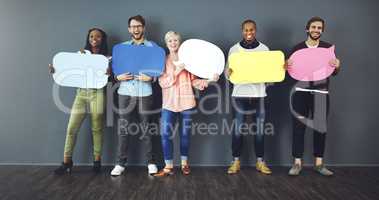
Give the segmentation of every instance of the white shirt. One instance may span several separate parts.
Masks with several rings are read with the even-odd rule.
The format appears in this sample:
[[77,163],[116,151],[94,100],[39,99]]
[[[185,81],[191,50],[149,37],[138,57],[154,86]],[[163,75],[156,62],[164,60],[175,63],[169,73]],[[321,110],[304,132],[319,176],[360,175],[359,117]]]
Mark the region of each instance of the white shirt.
[[[232,93],[232,97],[265,97],[267,96],[265,83],[251,83],[247,84],[234,84],[233,92]],[[264,44],[260,42],[259,46],[253,49],[246,49],[244,48],[238,43],[231,47],[229,51],[229,56],[233,53],[244,51],[250,52],[253,51],[269,51],[269,48]],[[227,63],[227,68],[229,64],[230,63]]]

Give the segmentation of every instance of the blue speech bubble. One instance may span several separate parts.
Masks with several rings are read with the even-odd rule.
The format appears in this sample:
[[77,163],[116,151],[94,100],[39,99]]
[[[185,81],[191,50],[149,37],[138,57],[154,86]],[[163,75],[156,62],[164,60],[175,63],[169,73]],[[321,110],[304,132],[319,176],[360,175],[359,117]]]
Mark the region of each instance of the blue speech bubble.
[[112,62],[112,68],[115,75],[123,74],[128,72],[134,75],[138,75],[141,73],[145,74],[149,76],[160,76],[163,72],[165,64],[165,58],[166,58],[164,49],[156,45],[152,46],[133,45],[123,44],[118,44],[113,47]]

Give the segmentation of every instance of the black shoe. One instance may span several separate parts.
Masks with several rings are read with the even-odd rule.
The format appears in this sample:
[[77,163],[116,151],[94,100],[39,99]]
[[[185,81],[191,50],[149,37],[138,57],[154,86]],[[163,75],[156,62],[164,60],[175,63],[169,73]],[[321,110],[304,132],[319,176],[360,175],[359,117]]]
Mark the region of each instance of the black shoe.
[[93,171],[96,173],[100,173],[101,171],[101,161],[100,160],[98,161],[94,161],[93,164]]
[[67,173],[71,174],[72,169],[73,165],[73,162],[71,161],[67,163],[62,162],[61,166],[55,170],[54,171],[55,174],[58,175],[62,175],[67,172]]

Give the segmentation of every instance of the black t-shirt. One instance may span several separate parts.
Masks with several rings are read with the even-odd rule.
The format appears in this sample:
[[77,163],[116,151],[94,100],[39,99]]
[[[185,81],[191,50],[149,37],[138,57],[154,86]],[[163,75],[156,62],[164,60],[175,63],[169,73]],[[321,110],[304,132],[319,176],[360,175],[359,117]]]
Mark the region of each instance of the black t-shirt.
[[[323,90],[328,91],[329,87],[329,78],[326,78],[328,79],[317,81],[310,81],[308,87],[304,87],[307,89]],[[302,49],[309,48],[306,44],[305,41],[302,42],[293,47],[290,54],[291,55],[295,52]],[[316,47],[325,48],[329,48],[333,45],[332,44],[322,41],[320,41],[318,46]],[[337,75],[338,74],[338,70],[335,70],[332,75],[333,76]]]

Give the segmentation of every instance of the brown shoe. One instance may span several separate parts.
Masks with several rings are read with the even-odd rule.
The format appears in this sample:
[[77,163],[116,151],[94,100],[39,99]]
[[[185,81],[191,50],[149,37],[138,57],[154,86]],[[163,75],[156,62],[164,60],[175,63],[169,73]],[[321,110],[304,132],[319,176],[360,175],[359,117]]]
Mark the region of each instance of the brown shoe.
[[160,171],[158,173],[154,174],[154,177],[162,177],[169,176],[174,174],[174,172],[173,168],[165,168],[167,167],[164,168]]
[[182,170],[182,174],[185,175],[189,175],[190,174],[190,170],[189,165],[182,165],[181,170]]

